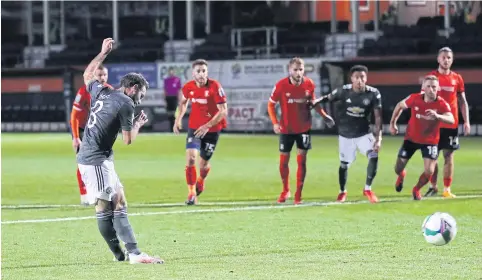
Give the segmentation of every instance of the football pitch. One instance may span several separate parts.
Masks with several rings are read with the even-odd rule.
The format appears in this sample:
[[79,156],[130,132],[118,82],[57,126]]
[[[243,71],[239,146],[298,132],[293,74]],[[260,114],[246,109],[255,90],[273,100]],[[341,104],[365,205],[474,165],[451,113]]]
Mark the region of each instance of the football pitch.
[[[313,147],[308,156],[307,173],[303,195],[305,204],[294,206],[291,200],[284,205],[275,205],[281,189],[278,167],[278,138],[273,135],[262,136],[222,134],[212,161],[212,168],[198,206],[187,206],[183,203],[187,195],[185,180],[185,135],[143,134],[129,147],[118,141],[114,147],[116,170],[124,186],[129,205],[130,221],[136,234],[140,249],[164,259],[165,265],[131,265],[112,261],[113,257],[98,230],[93,208],[81,206],[75,176],[76,163],[69,134],[2,134],[2,171],[2,279],[9,279],[134,279],[482,279],[482,138],[461,138],[461,150],[457,151],[453,191],[459,197],[449,200],[439,198],[411,201],[411,190],[422,171],[422,159],[418,151],[407,167],[407,175],[402,193],[396,193],[394,188],[395,176],[393,168],[402,137],[384,137],[377,176],[372,188],[382,202],[371,205],[362,194],[368,160],[360,155],[348,171],[348,202],[341,204],[333,203],[338,193],[338,145],[336,136],[313,136]],[[451,213],[458,223],[458,236],[446,246],[436,247],[425,242],[421,232],[421,225],[425,216],[438,211]],[[290,165],[291,186],[294,191],[296,176],[296,158],[293,150]]]

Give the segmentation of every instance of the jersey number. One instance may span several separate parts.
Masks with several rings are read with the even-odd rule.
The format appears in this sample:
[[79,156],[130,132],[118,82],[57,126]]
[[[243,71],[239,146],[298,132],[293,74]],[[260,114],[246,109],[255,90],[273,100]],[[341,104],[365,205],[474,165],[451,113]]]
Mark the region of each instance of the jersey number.
[[304,146],[307,147],[309,145],[310,141],[310,135],[306,134],[302,134],[301,137],[302,135],[302,141]]
[[207,143],[205,147],[205,151],[208,153],[213,153],[214,151],[215,145],[213,144]]
[[456,136],[449,136],[450,146],[457,146],[459,143],[459,138]]
[[437,156],[438,152],[438,147],[436,146],[427,146],[428,151],[429,155],[433,157],[434,159]]
[[92,106],[87,125],[88,128],[92,128],[96,123],[97,122],[97,118],[96,114],[102,109],[103,105],[103,101],[96,101],[94,105],[95,106]]

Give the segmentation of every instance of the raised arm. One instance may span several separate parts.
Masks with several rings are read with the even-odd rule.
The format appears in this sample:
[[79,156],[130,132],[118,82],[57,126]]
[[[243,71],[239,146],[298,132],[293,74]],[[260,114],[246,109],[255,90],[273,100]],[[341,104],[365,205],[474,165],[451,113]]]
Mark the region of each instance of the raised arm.
[[94,72],[105,59],[110,52],[111,52],[113,47],[114,41],[112,38],[107,38],[103,40],[101,52],[89,63],[89,64],[86,68],[83,74],[84,82],[84,83],[87,87],[88,91],[90,92],[89,88],[89,84],[90,84],[95,80],[95,76]]

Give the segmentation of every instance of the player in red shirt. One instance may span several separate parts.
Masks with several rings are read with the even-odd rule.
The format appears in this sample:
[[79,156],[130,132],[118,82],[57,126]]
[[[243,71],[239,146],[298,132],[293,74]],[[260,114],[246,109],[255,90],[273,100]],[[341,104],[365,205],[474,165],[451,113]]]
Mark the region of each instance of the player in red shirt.
[[[464,82],[461,75],[451,70],[453,59],[453,53],[450,48],[446,47],[439,50],[437,61],[439,65],[438,69],[429,74],[438,77],[440,85],[440,90],[437,94],[449,103],[455,120],[454,124],[441,124],[440,139],[438,145],[438,149],[443,150],[444,162],[444,191],[442,196],[446,198],[455,198],[451,191],[451,187],[454,170],[454,151],[459,149],[458,127],[459,123],[458,103],[461,107],[461,111],[464,122],[463,130],[465,135],[470,135],[470,125],[468,104],[466,99],[465,92]],[[432,196],[438,193],[437,183],[438,169],[438,164],[436,164],[434,174],[431,180],[431,185],[425,196]]]
[[395,167],[395,171],[398,176],[396,187],[396,191],[399,192],[403,189],[403,181],[405,174],[404,168],[417,149],[421,151],[424,162],[424,170],[412,192],[414,200],[421,200],[420,189],[429,182],[432,175],[433,175],[438,155],[438,146],[440,135],[440,128],[442,123],[453,124],[455,120],[450,107],[446,101],[437,95],[439,88],[438,78],[432,74],[424,78],[423,87],[423,92],[412,94],[397,104],[394,110],[390,123],[390,131],[392,135],[398,134],[397,121],[404,109],[411,108],[411,117],[408,124],[403,144],[399,151]]
[[[71,119],[70,121],[72,137],[72,145],[75,152],[78,153],[82,140],[85,126],[89,115],[91,103],[91,98],[90,93],[87,92],[85,84],[78,91],[74,101],[73,106],[71,113]],[[82,180],[81,175],[78,168],[77,170],[77,180],[79,188],[81,199],[81,203],[87,205],[92,204],[96,201],[94,197],[89,197],[85,186]],[[111,86],[107,84],[108,76],[108,71],[106,67],[100,64],[98,68],[95,72],[95,77],[98,81],[103,83],[111,87]]]
[[[297,172],[297,189],[295,195],[294,203],[297,204],[301,203],[301,198],[306,172],[306,158],[308,150],[311,149],[311,138],[310,131],[312,123],[312,119],[310,107],[311,101],[315,99],[314,91],[315,87],[314,82],[309,78],[304,76],[304,61],[300,58],[295,57],[289,61],[289,70],[290,76],[282,79],[276,83],[268,103],[268,112],[273,125],[273,129],[276,134],[280,134],[280,156],[279,169],[283,185],[283,190],[278,199],[278,203],[283,203],[290,197],[289,176],[289,163],[290,153],[295,142],[298,149],[297,158],[298,167]],[[321,106],[317,105],[316,110],[325,120],[328,126],[333,126],[334,122],[332,118],[325,113]],[[279,122],[276,115],[275,106],[279,101],[281,108],[281,118]]]
[[[182,96],[179,105],[179,113],[175,121],[173,130],[177,135],[182,127],[182,120],[187,108],[188,101],[190,100],[192,108],[189,118],[188,130],[186,142],[186,154],[187,162],[185,170],[186,180],[188,187],[188,197],[186,203],[188,205],[196,204],[197,198],[203,191],[205,187],[204,182],[210,170],[210,160],[215,150],[221,130],[226,127],[227,102],[223,88],[218,81],[208,78],[208,64],[206,60],[198,59],[193,62],[192,66],[193,72],[192,71],[193,79],[185,84],[182,89]],[[195,163],[198,153],[200,153],[200,158],[198,163],[200,175],[197,179]]]

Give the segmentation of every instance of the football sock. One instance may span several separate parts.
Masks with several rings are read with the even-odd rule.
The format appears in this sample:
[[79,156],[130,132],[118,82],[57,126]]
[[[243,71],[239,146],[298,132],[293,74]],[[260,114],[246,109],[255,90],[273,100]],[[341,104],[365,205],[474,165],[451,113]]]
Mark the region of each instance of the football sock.
[[430,180],[431,184],[431,187],[436,187],[437,183],[438,175],[438,164],[436,165],[435,166],[434,172]]
[[289,191],[289,155],[280,154],[280,159],[279,170],[283,185],[283,191]]
[[444,191],[446,191],[450,192],[450,188],[452,183],[452,177],[448,177],[444,178]]
[[125,260],[125,257],[120,246],[113,224],[113,211],[109,209],[96,213],[98,227],[100,232],[103,237],[117,260],[121,261]]
[[210,167],[206,168],[200,168],[200,178],[199,176],[198,180],[200,183],[204,183],[204,181],[208,174],[210,170]]
[[84,184],[82,179],[81,174],[78,168],[77,169],[77,178],[79,189],[80,195],[83,195],[87,194],[86,188],[85,184]]
[[398,175],[399,178],[404,179],[406,175],[406,170],[405,169],[401,171]]
[[[367,169],[366,183],[366,187],[367,186],[371,186],[374,179],[377,173],[378,163],[378,157],[372,157],[374,158],[369,158]],[[365,190],[367,190],[367,189],[365,186]]]
[[114,212],[113,226],[119,237],[125,244],[125,246],[129,254],[135,254],[137,255],[141,253],[137,246],[137,242],[127,216],[127,208],[120,208],[122,209],[112,211]]
[[346,186],[348,171],[348,165],[347,167],[346,163],[342,163],[339,168],[339,180],[340,192],[345,192],[346,190],[345,186]]
[[298,166],[297,171],[297,190],[302,190],[303,188],[305,178],[306,174],[306,155],[302,154],[298,154],[300,155],[297,155],[297,162]]
[[189,194],[195,194],[195,187],[197,176],[196,171],[196,167],[194,166],[186,166],[185,170],[186,180],[188,187]]
[[420,189],[429,182],[431,176],[426,174],[427,173],[422,173],[420,176],[418,181],[415,187],[418,189]]

